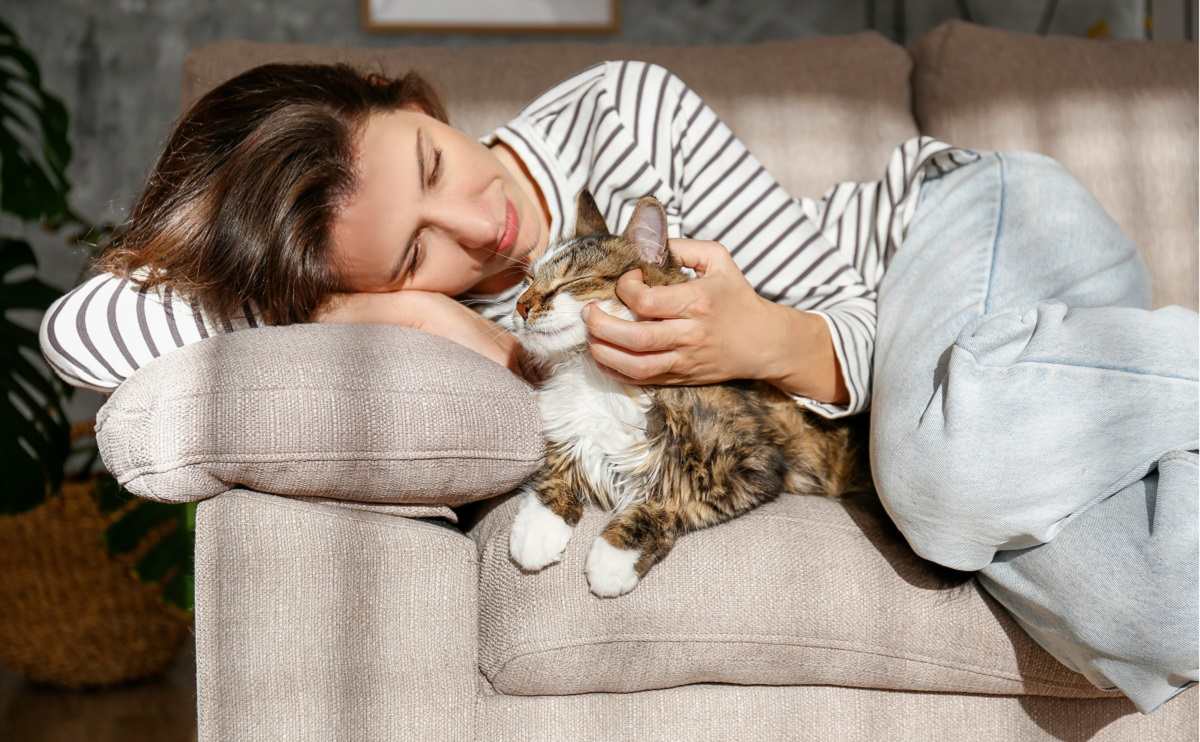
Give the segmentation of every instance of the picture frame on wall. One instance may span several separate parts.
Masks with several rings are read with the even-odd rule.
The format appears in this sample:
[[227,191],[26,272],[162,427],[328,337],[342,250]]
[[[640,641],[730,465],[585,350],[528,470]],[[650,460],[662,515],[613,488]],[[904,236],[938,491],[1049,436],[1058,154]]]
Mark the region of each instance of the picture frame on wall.
[[474,0],[361,0],[362,23],[365,30],[374,33],[434,32],[459,33],[616,33],[620,29],[619,0],[505,0],[499,3]]

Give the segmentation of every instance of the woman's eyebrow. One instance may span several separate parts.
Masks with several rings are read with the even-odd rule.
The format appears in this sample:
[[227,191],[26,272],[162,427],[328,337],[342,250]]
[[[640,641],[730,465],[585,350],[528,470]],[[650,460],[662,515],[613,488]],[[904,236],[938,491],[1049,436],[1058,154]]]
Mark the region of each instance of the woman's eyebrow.
[[424,194],[426,181],[425,172],[424,144],[423,141],[423,130],[418,127],[416,138],[416,152],[418,165],[419,187],[420,191]]

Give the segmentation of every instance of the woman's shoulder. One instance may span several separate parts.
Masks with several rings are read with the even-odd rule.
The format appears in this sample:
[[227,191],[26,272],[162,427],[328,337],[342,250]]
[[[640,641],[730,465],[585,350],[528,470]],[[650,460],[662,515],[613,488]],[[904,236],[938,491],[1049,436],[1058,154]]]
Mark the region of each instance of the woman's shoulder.
[[541,93],[523,107],[518,117],[535,122],[541,121],[568,110],[585,97],[607,94],[618,108],[636,107],[645,104],[658,104],[662,98],[687,87],[683,80],[669,68],[655,62],[617,57],[598,61],[564,78]]
[[555,113],[562,110],[563,106],[569,106],[580,97],[598,89],[600,85],[611,73],[611,61],[604,60],[596,62],[581,70],[573,73],[541,92],[521,109],[518,118],[536,120]]

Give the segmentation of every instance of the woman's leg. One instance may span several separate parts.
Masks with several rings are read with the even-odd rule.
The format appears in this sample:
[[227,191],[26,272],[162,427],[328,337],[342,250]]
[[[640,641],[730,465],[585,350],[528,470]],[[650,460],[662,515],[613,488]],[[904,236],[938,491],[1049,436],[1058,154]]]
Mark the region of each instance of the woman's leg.
[[993,562],[977,573],[980,585],[1010,611],[1026,631],[1054,656],[1101,688],[1120,688],[1142,713],[1149,713],[1200,679],[1196,656],[1200,653],[1200,601],[1197,583],[1197,516],[1198,457],[1195,451],[1173,451],[1161,457],[1155,470],[1082,513],[1049,543],[1025,549],[998,552]]
[[[916,552],[927,559],[961,570],[984,570],[979,581],[1019,617],[1031,634],[1066,664],[1084,670],[1034,626],[1054,624],[1074,608],[1103,636],[1125,637],[1127,657],[1148,641],[1180,651],[1196,646],[1196,601],[1158,605],[1176,631],[1169,636],[1145,636],[1118,624],[1129,615],[1115,595],[1089,594],[1077,577],[1056,584],[1079,560],[1090,560],[1092,579],[1103,582],[1105,573],[1154,574],[1143,596],[1196,594],[1196,484],[1172,513],[1191,511],[1191,519],[1166,521],[1151,535],[1145,513],[1139,526],[1100,516],[1153,485],[1145,480],[1165,457],[1197,449],[1197,314],[1178,306],[1149,311],[1149,280],[1138,251],[1086,189],[1054,160],[1032,152],[994,153],[925,184],[907,236],[880,283],[871,427],[871,460],[881,501]],[[1185,668],[1145,662],[1143,669],[1168,683],[1195,673],[1194,651]],[[1147,534],[1136,546],[1146,558],[1132,563],[1111,545],[1138,538],[1131,533]],[[1078,521],[1070,541],[1052,550],[1041,546]],[[1083,623],[1061,632],[1075,641]],[[1090,512],[1119,493],[1122,497],[1095,513]],[[998,550],[1004,567],[989,567]],[[1133,698],[1139,690],[1120,686]],[[1186,466],[1172,475],[1188,477]]]

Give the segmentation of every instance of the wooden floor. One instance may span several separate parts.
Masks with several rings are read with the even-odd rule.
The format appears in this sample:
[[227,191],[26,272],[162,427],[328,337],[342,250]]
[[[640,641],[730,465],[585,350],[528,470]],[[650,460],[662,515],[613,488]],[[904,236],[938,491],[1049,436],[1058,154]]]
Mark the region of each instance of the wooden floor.
[[69,691],[33,685],[0,665],[0,739],[27,742],[192,742],[196,740],[195,715],[195,664],[193,647],[189,642],[168,672],[160,679],[103,690]]

